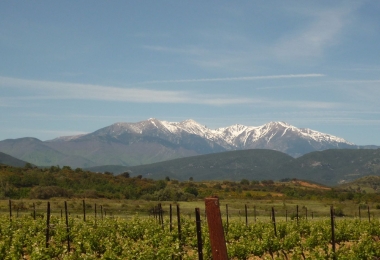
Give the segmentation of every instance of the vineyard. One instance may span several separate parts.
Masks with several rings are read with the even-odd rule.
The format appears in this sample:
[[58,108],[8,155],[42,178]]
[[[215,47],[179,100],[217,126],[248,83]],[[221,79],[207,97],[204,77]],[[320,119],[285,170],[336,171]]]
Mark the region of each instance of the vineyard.
[[[179,218],[172,218],[167,215],[158,215],[147,217],[136,215],[130,218],[98,215],[78,216],[53,215],[41,214],[35,216],[31,213],[16,217],[3,214],[0,218],[0,259],[179,259],[198,259],[198,243],[195,219],[188,216],[179,216]],[[230,259],[380,259],[380,223],[377,219],[337,218],[333,219],[334,225],[334,243],[332,243],[332,224],[330,218],[300,219],[273,221],[274,219],[252,221],[248,223],[242,219],[223,220],[228,254]],[[201,219],[202,247],[203,259],[211,259],[211,250],[207,222],[204,215]]]

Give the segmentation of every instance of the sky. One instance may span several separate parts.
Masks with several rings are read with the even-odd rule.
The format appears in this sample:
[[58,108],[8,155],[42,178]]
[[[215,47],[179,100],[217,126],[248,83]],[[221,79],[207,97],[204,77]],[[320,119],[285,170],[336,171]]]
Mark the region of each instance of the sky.
[[71,1],[21,1],[1,0],[0,5],[0,140],[30,137],[47,140],[62,136],[89,133],[117,122],[137,122],[151,118],[174,122],[192,119],[212,129],[238,124],[250,126],[259,126],[272,121],[283,121],[300,128],[308,128],[340,137],[359,145],[380,145],[380,1],[243,1],[179,1],[175,0],[151,1]]

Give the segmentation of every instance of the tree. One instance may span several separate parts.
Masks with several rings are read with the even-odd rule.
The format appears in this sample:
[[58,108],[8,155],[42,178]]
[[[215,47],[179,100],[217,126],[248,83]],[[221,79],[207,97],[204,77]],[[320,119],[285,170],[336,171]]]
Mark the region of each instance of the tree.
[[194,187],[188,187],[183,190],[187,193],[193,194],[195,196],[199,195],[198,194],[198,190]]
[[249,185],[250,184],[249,180],[245,179],[242,179],[240,183],[242,185]]
[[82,168],[76,168],[75,171],[76,173],[80,173],[84,171],[83,170]]
[[26,169],[32,169],[33,167],[34,166],[30,163],[26,163],[24,167]]
[[63,165],[62,170],[71,171],[72,171],[71,167],[69,166],[64,166]]
[[128,172],[124,172],[122,173],[118,176],[126,178],[130,178],[130,173]]
[[251,183],[251,185],[259,185],[260,183],[260,182],[256,180],[252,180]]
[[190,176],[189,181],[193,181],[193,177],[191,177]]
[[167,185],[167,183],[163,180],[159,180],[157,181],[155,187],[156,185],[156,190],[160,190],[165,188]]

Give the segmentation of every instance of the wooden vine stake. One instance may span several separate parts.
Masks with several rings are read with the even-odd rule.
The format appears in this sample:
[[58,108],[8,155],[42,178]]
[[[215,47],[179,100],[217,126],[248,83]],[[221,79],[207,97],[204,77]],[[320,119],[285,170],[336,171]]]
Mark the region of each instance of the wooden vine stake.
[[9,211],[10,221],[12,221],[12,203],[10,199],[9,201]]
[[208,222],[210,240],[212,252],[213,260],[227,260],[228,258],[226,245],[221,215],[219,204],[219,200],[218,197],[205,198],[205,204],[207,216],[207,224]]
[[276,225],[275,214],[274,207],[272,207],[272,220],[274,231],[275,236],[277,237],[277,232]]
[[228,232],[229,222],[229,217],[228,204],[226,204],[226,218],[227,228],[226,232]]
[[196,225],[197,238],[198,252],[198,260],[203,260],[203,250],[202,235],[201,224],[200,213],[200,209],[198,208],[195,209]]
[[82,200],[83,208],[83,221],[86,222],[86,207],[85,200]]
[[50,247],[49,246],[49,241],[50,237],[49,239],[50,229],[50,202],[47,202],[47,210],[46,227],[46,248]]
[[333,260],[336,260],[336,256],[335,253],[336,249],[335,242],[335,231],[334,214],[334,209],[332,205],[330,209],[331,223],[331,235],[332,251],[333,256],[332,254],[332,256]]
[[35,221],[36,219],[36,212],[35,203],[33,203],[33,217]]
[[[182,240],[181,225],[180,208],[178,204],[176,205],[177,213],[177,219],[178,235],[178,239],[180,244],[180,248],[182,248]],[[179,259],[181,260],[182,258],[182,256],[180,256]]]
[[248,211],[246,203],[245,205],[245,216],[246,226],[248,226]]
[[158,204],[159,216],[159,222],[162,226],[163,230],[164,228],[163,213],[163,211],[161,203]]
[[68,215],[67,203],[66,200],[64,204],[65,210],[65,221],[66,227],[67,243],[67,251],[70,252],[70,232],[69,228]]
[[171,233],[172,231],[172,204],[170,204],[169,213],[169,229]]
[[95,202],[94,209],[94,215],[95,227],[97,223],[97,205]]
[[371,221],[370,216],[370,209],[368,204],[367,208],[368,214],[368,221],[370,222]]

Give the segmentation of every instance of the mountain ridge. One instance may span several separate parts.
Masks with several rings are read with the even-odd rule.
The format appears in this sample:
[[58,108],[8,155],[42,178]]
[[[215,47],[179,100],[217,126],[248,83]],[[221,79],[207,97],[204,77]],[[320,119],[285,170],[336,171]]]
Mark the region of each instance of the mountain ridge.
[[[343,183],[347,183],[364,176],[375,175],[380,176],[380,149],[332,149],[312,152],[296,158],[274,150],[256,149],[251,150],[246,150],[234,151],[183,158],[146,165],[122,168],[116,169],[120,171],[129,171],[132,176],[142,175],[143,177],[156,179],[173,178],[183,181],[187,180],[191,177],[198,181],[203,180],[228,180],[239,181],[244,178],[250,180],[279,180],[287,178],[295,178],[319,183],[332,186]],[[111,171],[112,167],[102,168]],[[96,171],[96,168],[91,169]]]
[[0,152],[0,164],[9,165],[9,166],[18,167],[23,167],[28,164],[28,162],[21,160],[18,159],[7,154]]
[[[252,143],[263,138],[269,143],[273,136],[282,131],[281,137],[285,135],[287,131],[294,132],[305,138],[320,142],[325,141],[334,142],[335,144],[342,143],[348,145],[355,145],[342,138],[306,128],[298,128],[285,122],[272,121],[266,124],[259,126],[248,126],[237,124],[212,130],[202,125],[191,119],[189,119],[179,122],[160,121],[154,118],[147,119],[149,120],[132,123],[119,122],[100,129],[87,135],[98,134],[107,134],[115,137],[126,132],[136,134],[144,134],[155,129],[162,131],[164,133],[170,133],[178,136],[183,131],[189,134],[197,135],[205,138],[211,141],[215,141],[226,147],[226,143],[231,146],[226,148],[244,148],[249,137]],[[50,141],[68,141],[79,139],[86,135],[82,135],[59,137]],[[271,137],[266,136],[271,133]],[[275,129],[276,133],[272,133]]]
[[76,168],[85,168],[104,165],[121,165],[130,166],[148,164],[173,159],[191,156],[229,151],[251,149],[269,149],[283,152],[293,157],[298,157],[310,152],[335,148],[355,149],[361,148],[339,137],[306,128],[298,128],[285,122],[272,122],[259,126],[234,125],[215,129],[211,129],[191,119],[178,122],[161,121],[154,118],[134,123],[120,122],[99,129],[91,133],[72,136],[64,136],[46,141],[41,141],[35,138],[6,139],[0,142],[0,151],[39,166],[60,165],[66,165]]

